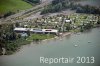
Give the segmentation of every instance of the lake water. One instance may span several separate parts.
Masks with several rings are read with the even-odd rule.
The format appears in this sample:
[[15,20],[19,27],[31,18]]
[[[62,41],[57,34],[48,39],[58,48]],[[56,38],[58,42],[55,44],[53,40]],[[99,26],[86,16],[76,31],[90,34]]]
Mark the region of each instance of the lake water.
[[[65,58],[70,57],[74,57],[74,58],[79,56],[81,57],[85,56],[86,57],[92,57],[92,55],[95,59],[95,63],[92,64],[88,63],[90,64],[86,63],[82,64],[81,62],[81,64],[77,64],[76,61],[73,63],[69,63],[61,64],[63,63],[59,64],[61,63],[55,64],[51,64],[51,66],[100,66],[100,28],[95,28],[91,30],[90,31],[78,34],[74,34],[67,36],[63,38],[61,39],[63,40],[57,39],[55,39],[42,42],[39,44],[32,44],[23,46],[20,50],[20,51],[12,55],[6,56],[1,56],[0,59],[0,66],[49,66],[49,64],[44,64],[40,63],[40,57],[44,56],[43,57],[54,58],[67,57]],[[78,45],[76,48],[75,45]],[[76,58],[75,60],[77,60]]]

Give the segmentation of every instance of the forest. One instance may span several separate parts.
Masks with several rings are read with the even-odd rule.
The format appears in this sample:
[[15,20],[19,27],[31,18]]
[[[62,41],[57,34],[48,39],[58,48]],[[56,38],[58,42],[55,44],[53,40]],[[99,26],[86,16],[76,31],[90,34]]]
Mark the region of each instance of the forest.
[[77,1],[80,1],[78,0],[54,0],[51,2],[53,3],[45,7],[44,8],[41,13],[42,14],[53,13],[62,11],[67,9],[76,10],[77,13],[82,13],[95,14],[100,14],[100,8],[94,7],[95,6],[86,5],[84,6],[80,4],[76,4]]

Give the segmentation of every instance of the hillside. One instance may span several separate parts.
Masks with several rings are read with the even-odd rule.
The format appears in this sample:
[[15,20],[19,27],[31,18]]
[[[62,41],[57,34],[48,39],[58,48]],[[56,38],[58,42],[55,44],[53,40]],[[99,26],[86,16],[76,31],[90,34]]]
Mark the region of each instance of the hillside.
[[0,3],[0,15],[2,15],[10,11],[15,12],[19,11],[20,10],[27,9],[32,7],[32,5],[22,0],[1,0]]

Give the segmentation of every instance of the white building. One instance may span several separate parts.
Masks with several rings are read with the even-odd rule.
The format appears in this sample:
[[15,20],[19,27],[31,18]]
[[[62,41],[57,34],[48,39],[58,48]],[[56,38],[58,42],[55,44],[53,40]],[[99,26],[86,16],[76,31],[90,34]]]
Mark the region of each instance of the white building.
[[30,28],[15,28],[14,31],[19,32],[26,32],[30,30]]
[[29,28],[15,28],[14,31],[17,32],[21,33],[29,31],[33,33],[41,33],[48,34],[46,33],[54,34],[58,34],[58,30],[54,29],[41,29]]
[[70,23],[72,21],[70,20],[66,20],[65,19],[66,23]]

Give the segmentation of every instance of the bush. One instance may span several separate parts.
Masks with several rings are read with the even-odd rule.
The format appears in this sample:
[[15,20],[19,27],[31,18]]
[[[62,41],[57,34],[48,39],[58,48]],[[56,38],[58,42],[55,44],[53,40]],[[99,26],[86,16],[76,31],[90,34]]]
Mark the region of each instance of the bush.
[[40,3],[40,0],[23,0],[29,3]]
[[6,13],[6,15],[5,13],[3,17],[5,18],[11,15],[15,14],[15,12],[12,12],[10,11]]

